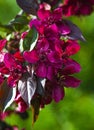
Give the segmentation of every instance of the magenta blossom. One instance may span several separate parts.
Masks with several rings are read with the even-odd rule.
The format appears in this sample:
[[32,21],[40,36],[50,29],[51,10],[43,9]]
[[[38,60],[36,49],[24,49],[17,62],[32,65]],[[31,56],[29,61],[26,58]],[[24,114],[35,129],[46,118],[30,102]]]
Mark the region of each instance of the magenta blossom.
[[[75,61],[69,58],[70,56],[75,54],[80,50],[80,46],[77,41],[78,40],[71,40],[67,38],[70,35],[73,30],[72,31],[72,27],[77,28],[73,26],[75,25],[66,24],[68,23],[62,19],[62,9],[61,7],[51,11],[51,7],[45,3],[43,3],[38,11],[38,15],[39,19],[35,19],[30,21],[30,28],[35,27],[37,30],[39,34],[39,36],[36,45],[34,49],[30,51],[24,51],[23,54],[24,59],[30,64],[33,65],[34,73],[37,77],[41,78],[45,78],[47,81],[45,85],[45,97],[42,98],[41,107],[42,107],[46,104],[48,104],[53,100],[57,102],[58,102],[64,98],[64,93],[65,95],[64,88],[65,87],[72,87],[74,88],[80,85],[80,80],[70,75],[80,72],[81,68],[79,64]],[[68,39],[66,40],[62,39],[62,37]]]
[[66,16],[77,15],[90,15],[88,14],[92,13],[93,10],[94,0],[64,0],[63,10],[63,14]]
[[63,44],[64,50],[64,51],[63,55],[70,56],[75,54],[80,50],[80,46],[77,41],[73,40],[69,40]]
[[28,108],[26,103],[24,101],[19,93],[17,91],[17,95],[16,96],[15,101],[17,104],[18,105],[16,109],[17,112],[21,112],[21,113],[25,112],[27,108]]
[[9,86],[14,87],[16,86],[18,81],[21,77],[22,75],[25,71],[25,67],[22,66],[23,62],[23,61],[20,60],[19,62],[19,58],[21,57],[20,54],[18,59],[17,55],[13,55],[15,56],[11,55],[13,54],[7,53],[5,55],[4,53],[3,62],[0,62],[0,73],[2,73],[1,78],[0,76],[0,81],[2,84],[3,78],[9,77],[7,79],[7,81]]
[[79,64],[75,61],[69,58],[68,59],[64,59],[63,62],[64,63],[63,68],[60,73],[62,73],[62,75],[68,75],[76,73],[79,73],[81,71],[81,67],[80,64]]
[[[57,103],[64,99],[65,93],[65,87],[67,88],[72,87],[70,88],[75,88],[79,86],[81,82],[80,80],[76,78],[73,74],[81,72],[81,67],[79,63],[72,59],[72,56],[76,54],[80,50],[80,46],[78,40],[84,41],[83,35],[78,27],[74,24],[68,20],[64,20],[62,16],[70,16],[75,14],[77,15],[84,14],[82,15],[90,14],[92,10],[91,2],[93,4],[93,0],[90,0],[90,3],[88,4],[89,0],[84,1],[78,0],[75,1],[65,0],[64,5],[54,9],[55,8],[51,9],[51,6],[46,3],[39,4],[39,9],[37,12],[37,16],[31,19],[29,23],[29,29],[25,31],[21,34],[22,30],[19,32],[13,32],[8,42],[6,39],[0,40],[0,45],[1,43],[0,50],[0,85],[2,88],[5,87],[5,89],[9,87],[8,95],[4,100],[4,105],[2,102],[1,107],[7,108],[8,104],[12,104],[13,100],[17,104],[16,111],[22,113],[26,111],[32,104],[33,112],[33,120],[36,121],[40,108],[44,107],[46,104],[50,104],[53,100]],[[0,89],[0,99],[3,103],[2,92]],[[58,1],[49,0],[48,2],[51,4]],[[15,125],[14,130],[19,129]],[[2,83],[6,83],[7,87]],[[6,82],[3,81],[8,81]]]
[[65,34],[69,34],[70,32],[70,28],[62,22],[62,9],[61,7],[57,8],[52,12],[51,13],[51,9],[50,11],[51,7],[45,3],[41,5],[40,4],[40,9],[38,11],[38,16],[40,20],[34,19],[35,20],[31,20],[30,24],[29,24],[32,29],[32,26],[35,26],[39,33],[43,35],[43,32],[48,37],[47,33],[47,29],[49,33],[48,33],[50,37],[51,37],[53,33],[57,35],[59,35],[59,33],[61,33],[65,35]]

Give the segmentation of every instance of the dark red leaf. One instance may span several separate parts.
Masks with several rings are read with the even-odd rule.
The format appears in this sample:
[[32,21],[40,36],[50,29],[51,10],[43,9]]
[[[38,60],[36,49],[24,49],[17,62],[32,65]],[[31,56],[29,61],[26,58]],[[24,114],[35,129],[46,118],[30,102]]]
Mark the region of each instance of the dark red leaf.
[[41,100],[41,96],[37,96],[39,97],[34,98],[31,103],[32,107],[32,114],[33,118],[32,123],[33,125],[35,123],[38,117],[39,113],[40,106]]
[[70,28],[71,31],[69,35],[68,36],[69,39],[76,40],[86,41],[82,34],[81,30],[74,24],[68,20],[65,20],[65,24],[67,24]]
[[36,88],[36,79],[35,81],[34,77],[32,77],[27,73],[23,75],[23,77],[19,80],[18,85],[18,90],[21,95],[22,98],[29,107],[31,104],[31,100],[35,92]]
[[5,80],[0,87],[0,109],[1,111],[5,111],[13,102],[15,98],[16,94],[16,88],[11,88],[13,87],[10,88],[7,84],[7,80]]
[[29,14],[31,14],[36,15],[37,13],[38,8],[39,6],[37,0],[16,0],[17,3],[20,7],[21,9],[22,7],[23,11]]

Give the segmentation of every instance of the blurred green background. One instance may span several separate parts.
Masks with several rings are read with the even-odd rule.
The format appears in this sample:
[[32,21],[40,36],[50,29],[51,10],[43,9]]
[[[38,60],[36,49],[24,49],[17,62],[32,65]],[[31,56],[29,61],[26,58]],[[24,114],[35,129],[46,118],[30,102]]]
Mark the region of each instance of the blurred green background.
[[[80,63],[82,67],[82,71],[78,74],[77,75],[82,81],[82,82],[79,88],[74,89],[70,88],[66,89],[66,94],[64,100],[57,104],[53,102],[53,103],[47,106],[42,110],[41,109],[39,117],[38,119],[34,126],[32,126],[32,114],[31,110],[28,112],[29,116],[29,118],[25,120],[22,119],[18,116],[14,114],[15,115],[12,115],[6,119],[7,123],[11,124],[12,125],[17,125],[19,126],[19,130],[22,128],[26,128],[26,130],[52,130],[50,129],[57,130],[94,130],[94,14],[93,12],[90,16],[82,17],[76,18],[78,17],[72,17],[70,18],[75,24],[79,26],[82,31],[84,36],[86,39],[86,43],[80,43],[81,47],[81,49],[79,53],[74,56],[74,60],[75,59]],[[4,24],[8,23],[19,11],[21,9],[17,6],[16,1],[17,0],[0,0],[0,22]]]

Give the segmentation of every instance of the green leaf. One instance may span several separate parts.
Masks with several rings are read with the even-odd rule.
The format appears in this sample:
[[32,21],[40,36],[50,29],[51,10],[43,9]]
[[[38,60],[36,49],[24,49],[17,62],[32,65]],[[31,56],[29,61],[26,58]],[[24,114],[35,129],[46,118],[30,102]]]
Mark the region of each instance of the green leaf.
[[9,23],[12,24],[24,24],[24,25],[28,24],[29,21],[26,16],[18,15]]
[[12,33],[10,32],[14,31],[12,26],[10,25],[4,25],[0,23],[0,32]]
[[13,27],[15,29],[19,31],[23,29],[26,24],[27,26],[29,21],[26,15],[18,15],[11,21],[10,21],[9,25]]
[[15,98],[16,94],[16,88],[12,88],[7,85],[7,81],[6,79],[0,87],[0,109],[1,111],[5,111],[13,102]]
[[23,41],[23,46],[24,50],[32,50],[35,46],[37,42],[38,38],[38,34],[35,28],[33,27],[28,33],[26,37]]

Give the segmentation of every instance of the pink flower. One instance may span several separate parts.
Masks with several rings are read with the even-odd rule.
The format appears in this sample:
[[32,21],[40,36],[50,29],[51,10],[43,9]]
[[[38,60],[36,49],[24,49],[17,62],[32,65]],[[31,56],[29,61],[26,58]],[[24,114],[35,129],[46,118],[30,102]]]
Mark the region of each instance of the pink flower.
[[1,72],[3,76],[6,77],[6,74],[8,78],[7,79],[8,84],[10,87],[14,87],[18,84],[17,83],[21,77],[23,73],[24,73],[26,68],[23,66],[23,60],[19,60],[20,56],[21,58],[20,54],[17,58],[17,54],[15,57],[11,54],[9,53],[6,53],[4,56],[3,62],[0,63],[0,74]]
[[80,46],[77,41],[72,40],[68,40],[65,44],[65,48],[64,53],[65,55],[70,56],[75,54],[80,50]]
[[[55,73],[57,73],[57,69],[62,67],[62,60],[61,53],[58,53],[58,51],[52,50],[49,45],[49,48],[47,50],[43,50],[42,47],[42,45],[41,47],[39,42],[39,47],[37,44],[36,49],[37,50],[33,50],[30,52],[26,51],[28,52],[24,52],[23,56],[27,62],[28,61],[30,63],[35,64],[35,71],[36,75],[43,78],[48,78],[49,80],[49,78],[53,79]],[[38,50],[37,48],[38,46]],[[50,75],[51,73],[51,77]]]
[[15,101],[18,105],[16,109],[17,112],[21,112],[21,113],[25,112],[27,108],[28,108],[26,103],[24,101],[19,93],[17,93],[15,100]]
[[[40,5],[40,9],[38,10],[38,14],[39,20],[35,19],[30,21],[30,24],[29,24],[32,29],[32,26],[36,26],[35,27],[38,31],[38,32],[42,34],[46,28],[46,31],[48,27],[49,29],[49,24],[51,28],[52,27],[52,28],[53,29],[57,28],[58,30],[58,28],[56,24],[57,24],[57,22],[62,20],[62,8],[59,8],[55,9],[52,13],[50,9],[51,9],[49,5],[45,3],[44,3]],[[53,28],[52,26],[53,24],[54,25]]]
[[77,1],[73,0],[64,0],[64,4],[62,10],[63,8],[63,13],[65,16],[78,15],[89,15],[93,10],[93,4],[94,4],[93,0],[75,0]]
[[21,51],[18,51],[14,53],[14,55],[15,59],[19,61],[20,62],[25,62],[25,61],[21,53],[19,52]]
[[[44,3],[40,5],[40,9],[38,11],[38,17],[42,20],[43,20],[49,17],[50,13],[51,15],[50,9],[51,9],[50,5],[49,5],[45,3]],[[44,14],[44,15],[43,16],[43,14]]]
[[36,63],[39,59],[38,55],[36,51],[37,50],[33,50],[29,52],[27,51],[25,51],[23,55],[25,59],[26,60],[31,63]]
[[54,102],[58,102],[63,99],[65,94],[64,91],[64,87],[59,86],[57,83],[57,85],[53,84],[55,85],[52,92],[52,98],[56,101]]
[[42,78],[46,78],[47,76],[47,67],[45,63],[40,63],[37,67],[36,72],[37,76],[41,77]]
[[64,62],[64,66],[61,72],[62,72],[62,75],[67,75],[71,74],[78,73],[81,71],[81,67],[80,64],[79,64],[75,61],[71,59],[64,59],[63,62]]
[[79,86],[81,82],[82,81],[78,79],[73,77],[74,76],[65,76],[63,80],[62,78],[63,84],[64,86],[69,87],[74,87],[74,88]]
[[4,55],[4,63],[7,68],[13,70],[11,69],[16,68],[17,64],[13,56],[11,55],[13,54],[7,53]]
[[[25,112],[31,103],[35,102],[34,98],[38,100],[40,104],[39,105],[39,106],[44,107],[45,104],[49,104],[53,100],[56,102],[58,102],[64,98],[65,94],[64,88],[66,87],[70,87],[75,88],[79,86],[81,81],[78,79],[72,76],[74,74],[80,72],[81,68],[80,64],[70,58],[70,56],[74,55],[75,54],[80,50],[80,46],[77,41],[78,40],[82,40],[84,39],[81,32],[78,27],[69,21],[62,18],[62,10],[65,15],[71,15],[75,14],[77,15],[90,13],[91,6],[87,7],[87,3],[86,1],[85,5],[79,0],[75,1],[65,0],[63,7],[59,7],[55,9],[51,10],[51,6],[45,3],[41,4],[37,13],[37,18],[31,20],[29,24],[31,33],[34,28],[37,30],[38,36],[34,42],[29,44],[35,45],[33,49],[31,50],[26,50],[25,46],[24,48],[24,52],[20,52],[19,45],[19,41],[20,39],[24,40],[22,45],[24,46],[24,41],[26,36],[28,32],[24,32],[20,37],[18,33],[14,35],[15,38],[9,41],[9,47],[13,47],[11,51],[7,46],[7,52],[3,53],[2,51],[0,54],[1,59],[0,60],[0,85],[2,84],[5,78],[7,78],[7,83],[9,87],[17,87],[17,91],[19,89],[19,85],[18,81],[21,80],[21,87],[20,85],[22,96],[17,92],[17,94],[15,100],[18,106],[17,105],[16,111],[23,112]],[[1,47],[0,52],[5,46],[6,41],[4,40],[0,40]],[[23,97],[24,96],[28,101],[29,105],[27,107],[27,105]],[[25,95],[24,93],[23,93],[23,89],[28,89]],[[19,128],[15,127],[13,128],[17,129]],[[26,82],[23,84],[24,80]],[[51,3],[51,1],[48,2]],[[92,0],[90,1],[93,2]]]
[[[33,64],[34,66],[34,73],[37,77],[42,78],[46,78],[47,81],[45,87],[45,97],[43,97],[42,101],[41,106],[45,106],[43,105],[48,104],[53,100],[56,102],[58,102],[64,98],[64,87],[76,87],[80,85],[80,80],[71,76],[72,74],[80,72],[81,68],[79,64],[75,61],[69,58],[70,56],[75,54],[80,50],[80,46],[76,40],[70,40],[71,38],[66,40],[66,41],[59,39],[62,37],[60,36],[66,37],[70,36],[71,33],[76,33],[74,32],[78,31],[80,36],[81,34],[79,30],[76,26],[71,23],[68,23],[68,21],[64,21],[62,18],[62,9],[60,8],[54,9],[56,10],[51,11],[50,6],[46,5],[46,3],[40,5],[40,9],[38,11],[38,15],[39,19],[35,19],[30,21],[30,24],[29,24],[32,30],[33,25],[36,28],[39,34],[39,37],[35,48],[31,51],[25,51],[23,54],[24,59],[29,63]],[[75,39],[76,36],[72,37]]]

